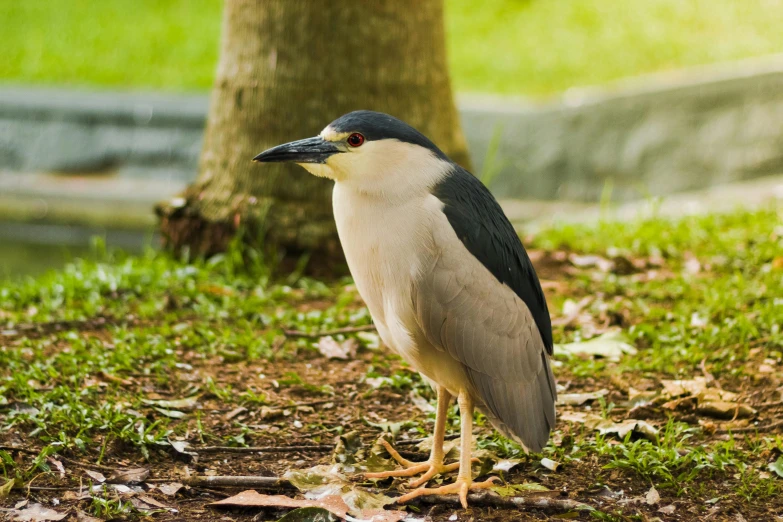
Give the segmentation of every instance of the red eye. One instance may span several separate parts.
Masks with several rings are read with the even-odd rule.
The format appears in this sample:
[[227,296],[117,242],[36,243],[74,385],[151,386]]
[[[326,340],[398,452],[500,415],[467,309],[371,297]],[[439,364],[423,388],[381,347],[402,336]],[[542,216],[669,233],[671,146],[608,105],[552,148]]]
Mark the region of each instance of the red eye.
[[365,139],[363,135],[359,133],[353,133],[347,138],[347,142],[350,146],[355,147],[359,147],[364,143]]

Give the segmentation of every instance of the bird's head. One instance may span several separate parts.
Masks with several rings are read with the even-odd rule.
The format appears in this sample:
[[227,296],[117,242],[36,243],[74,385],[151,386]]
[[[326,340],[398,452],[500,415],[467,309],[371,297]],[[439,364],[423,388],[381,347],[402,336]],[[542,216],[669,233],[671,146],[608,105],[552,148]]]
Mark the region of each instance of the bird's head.
[[261,153],[253,159],[258,162],[290,162],[299,164],[314,175],[350,184],[361,190],[371,192],[385,192],[437,181],[452,165],[448,158],[426,137],[408,124],[387,114],[370,111],[353,111],[331,122],[318,136],[295,141],[274,147]]

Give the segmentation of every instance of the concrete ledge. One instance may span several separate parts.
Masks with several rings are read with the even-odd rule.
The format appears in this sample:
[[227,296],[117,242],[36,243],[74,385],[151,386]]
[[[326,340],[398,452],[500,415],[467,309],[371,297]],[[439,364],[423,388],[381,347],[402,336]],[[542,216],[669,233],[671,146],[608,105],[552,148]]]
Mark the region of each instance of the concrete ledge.
[[[783,172],[783,55],[738,63],[642,77],[604,88],[571,90],[559,99],[536,105],[519,99],[469,96],[458,99],[467,139],[478,172],[500,199],[596,201],[610,193],[614,201],[626,201],[709,187]],[[6,87],[0,89],[0,170],[19,172],[57,172],[82,178],[87,174],[181,186],[195,177],[208,101],[206,95],[181,95],[153,93],[86,92]]]

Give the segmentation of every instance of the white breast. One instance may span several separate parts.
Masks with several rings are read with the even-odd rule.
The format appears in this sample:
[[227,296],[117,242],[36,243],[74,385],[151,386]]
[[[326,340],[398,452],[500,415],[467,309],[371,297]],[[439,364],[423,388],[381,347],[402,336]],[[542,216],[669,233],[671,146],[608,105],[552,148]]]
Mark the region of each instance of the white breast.
[[415,368],[431,380],[446,386],[456,393],[464,384],[464,372],[460,363],[423,341],[416,318],[411,291],[416,283],[420,271],[432,266],[433,257],[439,254],[433,248],[431,231],[436,222],[444,219],[441,201],[429,194],[413,197],[403,203],[390,204],[379,198],[356,191],[341,183],[336,183],[333,194],[334,213],[338,231],[348,264],[360,294],[367,305],[384,343],[398,353]]

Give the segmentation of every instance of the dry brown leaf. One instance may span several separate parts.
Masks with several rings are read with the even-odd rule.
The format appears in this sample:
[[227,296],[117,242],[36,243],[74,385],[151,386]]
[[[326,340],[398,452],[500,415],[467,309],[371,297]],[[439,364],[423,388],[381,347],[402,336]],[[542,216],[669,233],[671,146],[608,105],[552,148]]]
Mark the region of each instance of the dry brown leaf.
[[295,499],[282,495],[269,495],[261,494],[254,490],[247,490],[231,497],[209,504],[215,506],[265,507],[291,508],[292,509],[304,507],[318,507],[327,510],[337,516],[344,519],[350,510],[348,506],[339,495],[330,495],[317,500]]
[[755,409],[745,404],[727,401],[708,401],[702,402],[700,401],[697,407],[697,412],[712,417],[726,419],[754,417],[757,413]]
[[330,336],[326,336],[319,339],[317,346],[320,353],[329,359],[347,360],[355,357],[358,346],[358,341],[352,337],[340,343],[339,343]]
[[88,470],[84,470],[84,473],[96,482],[98,483],[102,483],[106,481],[106,480],[105,476],[101,473],[96,471]]
[[158,490],[162,493],[167,496],[175,496],[178,491],[184,487],[184,485],[177,482],[167,483],[157,485]]
[[660,496],[655,487],[651,487],[649,491],[648,491],[646,495],[645,500],[648,505],[653,505],[658,504],[660,500]]
[[132,469],[118,470],[114,471],[106,480],[110,483],[115,484],[137,484],[141,483],[149,477],[150,473],[149,469],[145,468],[130,468]]
[[596,400],[608,394],[608,390],[602,389],[594,392],[559,394],[557,398],[557,405],[564,405],[579,406],[589,401]]
[[661,380],[661,384],[663,385],[665,394],[673,398],[688,395],[697,396],[707,388],[707,382],[705,377],[697,377],[691,380]]
[[12,520],[19,522],[46,522],[63,520],[67,515],[67,513],[59,513],[51,509],[45,507],[40,504],[35,503],[24,509],[20,510],[13,509],[8,512],[13,516]]

